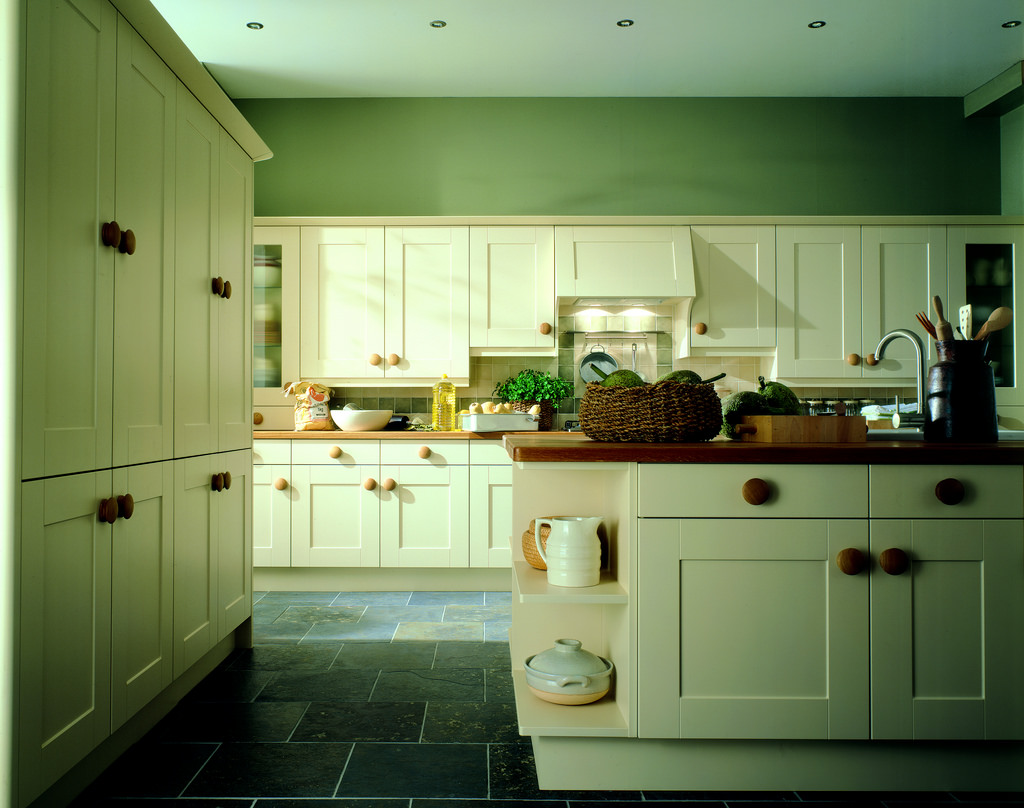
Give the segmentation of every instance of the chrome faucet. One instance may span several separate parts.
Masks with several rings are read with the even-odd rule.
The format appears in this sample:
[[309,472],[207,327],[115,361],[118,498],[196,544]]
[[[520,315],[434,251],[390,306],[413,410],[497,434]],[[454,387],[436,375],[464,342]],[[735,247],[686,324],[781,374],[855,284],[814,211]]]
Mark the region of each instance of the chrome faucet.
[[[917,334],[907,329],[896,329],[885,334],[880,340],[874,352],[874,358],[877,362],[882,359],[886,347],[889,343],[898,338],[906,338],[913,344],[917,360],[916,377],[917,413],[922,416],[924,415],[924,375],[925,371],[923,347]],[[897,398],[897,414],[898,412],[898,396]]]

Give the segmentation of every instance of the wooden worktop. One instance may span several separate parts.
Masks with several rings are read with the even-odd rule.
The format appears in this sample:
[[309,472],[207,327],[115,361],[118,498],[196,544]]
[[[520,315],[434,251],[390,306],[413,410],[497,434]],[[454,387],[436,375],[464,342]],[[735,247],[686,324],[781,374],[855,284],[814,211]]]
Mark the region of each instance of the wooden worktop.
[[991,444],[965,443],[941,443],[918,441],[872,441],[849,443],[808,443],[794,444],[745,442],[721,439],[700,443],[636,443],[596,442],[579,433],[542,432],[506,434],[504,444],[512,460],[518,462],[632,462],[655,463],[781,463],[942,465],[952,470],[958,464],[1024,465],[1024,442],[1011,441]]
[[441,432],[418,430],[347,431],[338,430],[279,431],[271,430],[255,430],[253,434],[253,440],[328,440],[332,441],[351,440],[417,440],[422,441],[479,439],[495,441],[501,440],[505,435],[520,434],[536,434],[535,432],[523,433],[493,432],[473,432],[463,431]]

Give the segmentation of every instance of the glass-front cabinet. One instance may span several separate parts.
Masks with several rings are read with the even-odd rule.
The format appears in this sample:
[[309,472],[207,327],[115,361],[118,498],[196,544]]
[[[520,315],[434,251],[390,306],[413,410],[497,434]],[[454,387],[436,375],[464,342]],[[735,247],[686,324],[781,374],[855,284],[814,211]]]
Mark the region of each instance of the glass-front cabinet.
[[253,250],[253,377],[254,405],[266,406],[285,403],[282,393],[283,386],[298,379],[298,329],[299,307],[298,282],[299,232],[298,227],[255,227],[254,231]]
[[[973,334],[964,336],[970,338],[976,335],[993,311],[1000,307],[1006,307],[1017,313],[1024,313],[1024,278],[1020,274],[1024,251],[1024,226],[950,226],[947,230],[949,273],[949,299],[946,305],[946,317],[956,326],[959,306],[971,304]],[[987,357],[993,370],[997,405],[1024,405],[1024,380],[1020,348],[1024,327],[1015,317],[1006,328],[992,332],[988,338]]]

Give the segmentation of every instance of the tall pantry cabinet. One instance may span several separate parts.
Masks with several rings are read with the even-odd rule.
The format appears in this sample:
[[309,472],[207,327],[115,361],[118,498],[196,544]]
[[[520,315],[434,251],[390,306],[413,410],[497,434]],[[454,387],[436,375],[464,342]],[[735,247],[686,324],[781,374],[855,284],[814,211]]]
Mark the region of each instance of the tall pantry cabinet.
[[[133,0],[122,15],[109,0],[50,0],[25,3],[24,210],[20,360],[21,508],[18,530],[18,620],[15,656],[17,712],[14,804],[27,806],[104,742],[123,743],[117,733],[155,699],[172,691],[176,678],[200,660],[210,666],[232,641],[202,659],[251,615],[251,244],[253,144],[266,149],[208,77],[160,18]],[[199,601],[208,607],[210,630],[196,632],[188,608]],[[187,75],[202,104],[175,73]],[[205,106],[227,121],[231,136]],[[190,488],[199,467],[206,478]],[[159,55],[142,35],[158,43]]]

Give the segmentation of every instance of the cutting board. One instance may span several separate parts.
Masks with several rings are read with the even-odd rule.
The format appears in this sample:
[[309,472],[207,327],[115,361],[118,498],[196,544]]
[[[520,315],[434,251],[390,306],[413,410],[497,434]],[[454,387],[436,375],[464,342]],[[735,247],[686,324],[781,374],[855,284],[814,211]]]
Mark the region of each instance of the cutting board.
[[867,429],[866,418],[862,416],[780,416],[758,415],[756,416],[743,416],[740,423],[736,427],[739,439],[743,441],[773,443],[841,443],[866,441]]

